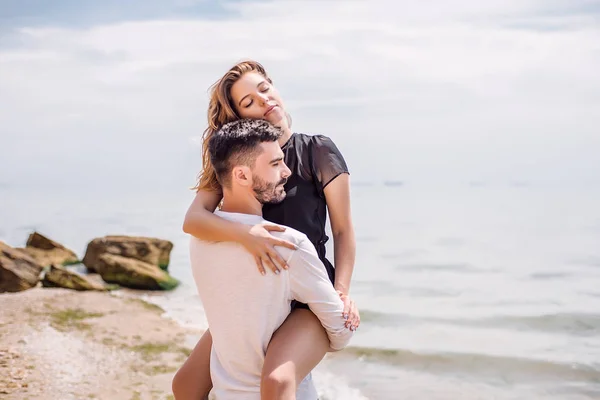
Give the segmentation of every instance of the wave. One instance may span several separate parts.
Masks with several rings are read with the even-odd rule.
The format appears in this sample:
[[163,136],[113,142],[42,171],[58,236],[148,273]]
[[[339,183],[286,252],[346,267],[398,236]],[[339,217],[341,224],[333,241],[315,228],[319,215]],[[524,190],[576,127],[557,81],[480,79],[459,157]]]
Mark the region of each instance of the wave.
[[360,311],[361,321],[364,326],[391,327],[396,327],[429,323],[487,328],[495,328],[544,332],[549,333],[559,333],[580,336],[589,336],[600,335],[600,314],[580,313],[562,313],[525,316],[497,316],[475,319],[456,319],[432,317],[422,317],[405,314],[394,314],[365,309]]
[[383,182],[384,187],[385,186],[392,187],[396,187],[403,186],[405,182],[401,181],[391,180],[387,180]]
[[591,256],[581,257],[571,260],[571,264],[578,266],[588,267],[595,268],[600,267],[600,257],[596,256],[590,255]]
[[537,280],[558,279],[567,278],[573,276],[574,274],[567,272],[536,272],[538,273],[533,273],[528,277]]
[[390,294],[396,296],[403,295],[418,298],[447,298],[459,296],[461,294],[460,290],[455,290],[450,288],[446,289],[431,288],[425,287],[400,286],[392,281],[370,281],[368,282],[357,282],[356,286],[364,293]]
[[504,327],[510,327],[515,329],[528,330],[532,330],[557,333],[566,333],[583,336],[587,336],[600,334],[600,315],[587,313],[558,313],[533,316],[503,316],[487,318],[474,321],[476,325]]
[[371,243],[376,242],[381,239],[379,236],[370,236],[364,235],[366,236],[357,235],[357,237],[356,238],[359,243]]
[[410,249],[395,253],[386,253],[379,255],[383,259],[389,260],[402,259],[408,259],[428,255],[429,251],[422,249]]
[[395,314],[391,314],[369,310],[360,310],[360,314],[361,324],[370,325],[375,325],[380,327],[393,326],[397,326],[403,323],[410,323],[410,321],[415,319],[407,315]]
[[578,363],[562,363],[533,359],[482,354],[454,353],[445,352],[441,353],[419,353],[403,349],[389,349],[358,347],[347,347],[341,356],[351,356],[363,361],[384,363],[413,370],[420,370],[430,372],[447,372],[455,374],[467,373],[475,375],[479,374],[495,376],[505,380],[517,380],[521,378],[529,380],[533,378],[544,379],[552,379],[557,378],[578,381],[600,381],[600,364],[595,366]]
[[479,268],[467,263],[424,263],[420,264],[401,264],[396,266],[396,270],[401,271],[413,271],[426,272],[430,271],[443,272],[454,272],[474,274],[485,273],[497,273],[501,271],[497,269],[487,269]]

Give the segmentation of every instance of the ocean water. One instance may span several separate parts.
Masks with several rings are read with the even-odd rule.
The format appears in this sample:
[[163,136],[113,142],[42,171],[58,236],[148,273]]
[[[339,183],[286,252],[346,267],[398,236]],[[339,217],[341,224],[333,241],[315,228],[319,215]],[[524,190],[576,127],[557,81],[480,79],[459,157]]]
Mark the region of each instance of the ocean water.
[[[356,183],[352,191],[352,206],[357,238],[357,259],[351,293],[360,308],[362,323],[349,349],[328,355],[313,374],[324,399],[600,399],[600,188],[545,186],[494,183],[442,185],[389,182],[372,184]],[[170,293],[139,293],[167,309],[167,316],[189,326],[207,327],[193,284],[187,252],[188,237],[181,231],[182,219],[193,194],[184,187],[167,191],[133,190],[26,189],[6,184],[0,188],[0,239],[14,246],[23,246],[29,233],[36,229],[83,255],[87,243],[95,237],[111,234],[150,235],[174,241],[170,270],[183,284]],[[333,261],[332,242],[328,251]]]

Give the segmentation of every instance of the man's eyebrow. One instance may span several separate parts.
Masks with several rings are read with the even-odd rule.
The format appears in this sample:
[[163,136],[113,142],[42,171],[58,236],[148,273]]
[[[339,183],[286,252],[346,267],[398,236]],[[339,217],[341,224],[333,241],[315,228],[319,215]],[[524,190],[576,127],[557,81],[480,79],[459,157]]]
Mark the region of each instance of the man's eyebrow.
[[281,156],[276,158],[275,158],[270,161],[270,164],[272,164],[283,160],[283,156]]
[[[241,106],[242,101],[247,97],[251,95],[250,94],[246,94],[248,95],[243,96],[238,103],[238,106]],[[267,82],[266,80],[263,80],[257,84],[257,88],[261,86],[263,84]]]

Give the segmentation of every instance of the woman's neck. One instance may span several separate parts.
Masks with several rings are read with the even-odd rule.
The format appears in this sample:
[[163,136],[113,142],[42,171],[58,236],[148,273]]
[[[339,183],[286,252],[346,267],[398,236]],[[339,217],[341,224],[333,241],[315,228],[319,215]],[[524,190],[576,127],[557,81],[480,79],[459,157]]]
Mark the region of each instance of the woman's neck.
[[289,140],[292,135],[292,132],[290,128],[286,126],[285,128],[282,128],[282,134],[278,140],[279,145],[282,146]]

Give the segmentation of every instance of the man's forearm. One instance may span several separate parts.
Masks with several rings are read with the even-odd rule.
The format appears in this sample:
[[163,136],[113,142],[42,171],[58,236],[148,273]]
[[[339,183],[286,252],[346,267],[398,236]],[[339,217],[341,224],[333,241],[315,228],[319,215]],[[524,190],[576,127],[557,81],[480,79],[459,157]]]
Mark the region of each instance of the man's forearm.
[[299,249],[293,252],[289,262],[290,294],[294,299],[307,304],[326,330],[330,343],[331,351],[339,351],[348,344],[354,332],[346,327],[346,321],[343,317],[344,304],[340,297],[333,289],[325,268],[314,247],[310,241],[306,240],[299,245]]

